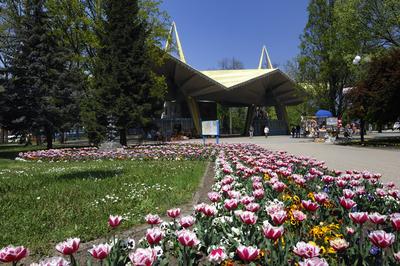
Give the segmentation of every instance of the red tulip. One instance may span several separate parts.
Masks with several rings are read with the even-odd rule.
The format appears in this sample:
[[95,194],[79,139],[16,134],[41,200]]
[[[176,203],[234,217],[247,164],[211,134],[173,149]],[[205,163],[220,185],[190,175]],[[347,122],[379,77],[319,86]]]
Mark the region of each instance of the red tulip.
[[308,200],[306,201],[302,200],[302,202],[301,202],[303,207],[307,210],[312,212],[316,211],[319,207],[319,205],[318,204],[311,201],[312,200]]
[[225,199],[224,206],[227,210],[231,210],[236,209],[238,205],[238,201],[235,199],[227,199],[226,201]]
[[369,214],[368,217],[371,222],[376,224],[380,224],[384,223],[387,217],[386,215],[382,215],[376,212],[375,213]]
[[391,246],[394,243],[395,239],[395,235],[392,233],[386,233],[385,231],[381,230],[376,230],[378,231],[374,231],[369,234],[368,237],[373,244],[378,247],[383,249],[384,248]]
[[187,228],[191,226],[195,223],[195,218],[192,216],[184,216],[186,217],[182,217],[179,221],[179,223],[182,227]]
[[228,257],[223,248],[217,248],[212,250],[208,256],[208,261],[215,264],[220,264],[225,260],[228,258]]
[[80,243],[80,239],[78,238],[70,238],[66,240],[66,241],[58,243],[55,248],[56,248],[56,250],[64,255],[70,255],[76,252],[79,248]]
[[20,261],[22,259],[27,256],[28,256],[29,252],[28,249],[23,246],[19,246],[15,247],[10,245],[0,250],[0,261],[5,263],[16,262]]
[[248,211],[244,211],[239,214],[239,216],[243,223],[250,225],[252,225],[256,223],[258,217],[252,212]]
[[110,215],[108,220],[108,224],[113,228],[115,228],[119,226],[122,220],[122,217],[117,215],[117,216]]
[[274,213],[270,215],[273,221],[276,225],[279,225],[286,221],[287,215],[286,211],[282,211],[284,210],[275,212]]
[[326,202],[328,198],[328,195],[326,193],[322,192],[320,193],[314,193],[315,200],[319,203],[322,204]]
[[393,227],[395,231],[400,231],[400,214],[396,213],[397,214],[391,215],[391,220],[390,218],[392,226]]
[[217,210],[215,206],[209,205],[206,204],[204,207],[202,213],[203,211],[203,214],[209,217],[214,216],[217,212]]
[[162,223],[162,221],[158,215],[156,215],[148,214],[145,218],[146,222],[151,225],[154,225]]
[[345,197],[340,197],[339,201],[342,207],[343,207],[348,210],[352,208],[357,205],[353,200],[344,198]]
[[236,251],[239,257],[244,261],[249,262],[255,260],[259,254],[259,249],[255,248],[257,247],[245,246],[239,246]]
[[356,194],[353,190],[347,189],[345,189],[341,192],[343,192],[343,196],[347,199],[352,199],[355,195]]
[[185,229],[184,229],[177,232],[177,236],[179,243],[180,243],[184,246],[192,247],[197,245],[201,242],[197,239],[197,237],[195,233]]
[[245,206],[247,207],[245,207],[247,211],[256,212],[260,209],[260,205],[257,203],[251,203],[247,205]]
[[106,258],[109,254],[111,250],[111,245],[107,244],[102,244],[98,245],[93,245],[93,248],[87,251],[95,258],[101,260]]
[[208,198],[211,200],[209,201],[215,202],[219,202],[217,201],[221,200],[221,195],[217,192],[210,192],[209,194],[208,192]]

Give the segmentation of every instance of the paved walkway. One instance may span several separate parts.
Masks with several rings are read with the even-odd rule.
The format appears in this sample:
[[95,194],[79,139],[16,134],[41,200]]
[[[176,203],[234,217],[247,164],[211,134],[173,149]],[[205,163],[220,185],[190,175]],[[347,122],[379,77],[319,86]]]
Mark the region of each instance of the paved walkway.
[[[382,174],[382,182],[394,181],[400,188],[400,149],[390,149],[368,148],[344,146],[322,143],[315,143],[308,139],[294,139],[288,136],[271,136],[267,138],[263,137],[255,137],[251,139],[247,137],[233,138],[225,138],[221,139],[221,143],[253,143],[272,150],[283,150],[292,154],[309,156],[325,161],[327,165],[330,169],[347,170],[351,169],[358,170],[366,170]],[[207,142],[216,141],[209,139]]]

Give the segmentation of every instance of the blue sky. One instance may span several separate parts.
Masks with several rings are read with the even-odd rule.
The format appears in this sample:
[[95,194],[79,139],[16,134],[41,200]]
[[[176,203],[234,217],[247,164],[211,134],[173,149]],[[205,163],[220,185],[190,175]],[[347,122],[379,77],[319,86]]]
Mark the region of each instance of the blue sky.
[[299,52],[299,37],[303,30],[307,21],[307,8],[308,0],[165,0],[161,7],[168,12],[172,20],[176,22],[186,60],[191,65],[202,70],[216,68],[220,59],[234,57],[243,62],[246,68],[257,68],[262,45],[266,45],[273,63],[278,63],[282,68],[286,61],[296,56]]

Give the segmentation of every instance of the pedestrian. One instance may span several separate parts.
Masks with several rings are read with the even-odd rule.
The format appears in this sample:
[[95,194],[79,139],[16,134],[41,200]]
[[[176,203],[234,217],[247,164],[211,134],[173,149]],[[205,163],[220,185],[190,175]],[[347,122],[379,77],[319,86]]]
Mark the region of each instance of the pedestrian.
[[296,128],[293,126],[291,130],[292,136],[292,138],[295,138]]
[[269,129],[267,125],[264,127],[264,133],[266,138],[267,138],[269,133]]
[[253,126],[250,126],[249,131],[249,135],[251,139],[253,136],[254,130]]
[[300,125],[297,125],[296,128],[296,138],[300,138]]

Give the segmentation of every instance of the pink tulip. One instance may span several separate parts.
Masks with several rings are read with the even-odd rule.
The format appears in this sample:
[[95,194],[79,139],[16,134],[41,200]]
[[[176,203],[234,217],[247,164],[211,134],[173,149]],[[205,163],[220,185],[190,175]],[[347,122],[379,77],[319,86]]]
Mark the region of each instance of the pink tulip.
[[258,190],[254,190],[252,194],[253,194],[253,196],[257,199],[263,199],[265,194],[264,189],[256,189]]
[[355,231],[354,229],[350,227],[346,227],[346,233],[350,235],[352,235],[356,232]]
[[238,205],[238,201],[235,199],[227,199],[226,201],[225,199],[224,206],[227,210],[231,210],[236,209]]
[[102,260],[106,258],[109,254],[111,250],[111,245],[107,244],[102,244],[98,245],[93,245],[93,248],[87,251],[93,256],[91,257],[93,257],[97,259]]
[[296,220],[301,222],[302,221],[306,219],[307,217],[308,216],[301,211],[297,210],[293,210],[292,212],[293,216]]
[[348,189],[344,189],[342,192],[344,197],[347,199],[352,199],[355,195],[356,193],[352,190]]
[[284,228],[283,226],[275,227],[271,225],[268,221],[265,221],[263,225],[263,232],[265,237],[269,239],[276,240],[282,236],[284,232]]
[[122,217],[117,215],[117,216],[110,215],[108,221],[109,226],[113,228],[115,228],[119,226],[122,220]]
[[19,246],[15,247],[10,245],[0,250],[0,261],[4,263],[17,262],[29,255],[29,253],[28,249],[23,246]]
[[398,214],[394,215],[392,215],[390,220],[393,228],[396,231],[400,231],[400,215]]
[[303,258],[311,258],[319,256],[320,248],[311,244],[306,243],[302,241],[297,243],[293,250],[294,253],[299,256]]
[[180,216],[181,212],[181,209],[179,208],[173,208],[175,209],[171,209],[167,210],[167,214],[169,217],[174,219]]
[[347,181],[343,180],[337,180],[336,183],[338,186],[338,187],[342,188],[346,186],[347,185]]
[[194,205],[194,208],[195,212],[200,213],[201,211],[202,213],[206,204],[204,203],[199,203],[201,204]]
[[257,247],[247,246],[239,246],[236,251],[239,257],[244,261],[249,262],[255,260],[259,254],[259,249],[255,248]]
[[158,228],[150,228],[152,229],[147,229],[146,236],[146,238],[149,244],[152,245],[157,244],[162,240],[164,236],[164,232],[162,231]]
[[247,211],[256,212],[260,209],[260,204],[256,203],[251,203],[247,205],[245,206],[247,207],[245,207]]
[[329,266],[329,265],[325,259],[317,257],[312,257],[314,258],[306,259],[303,261],[299,261],[299,266]]
[[330,245],[334,250],[338,252],[338,251],[342,251],[348,248],[349,244],[345,239],[340,238],[336,238],[336,239],[330,241]]
[[345,197],[340,197],[339,201],[342,207],[343,207],[348,210],[352,208],[357,205],[353,200],[344,198]]
[[223,248],[217,248],[212,250],[208,256],[208,261],[212,263],[219,264],[220,264],[225,260],[228,258],[228,257]]
[[208,193],[208,198],[209,198],[211,202],[219,202],[217,201],[221,200],[221,195],[217,192],[212,192]]
[[320,204],[322,204],[326,202],[328,198],[328,195],[326,193],[322,192],[320,193],[314,193],[314,197],[316,201]]
[[400,251],[396,252],[398,253],[394,253],[394,257],[397,262],[400,262]]
[[58,243],[55,248],[56,248],[56,250],[64,255],[70,255],[76,252],[79,248],[80,243],[80,239],[78,238],[70,238],[66,240],[66,241]]
[[306,200],[302,200],[301,202],[303,207],[304,208],[309,211],[313,212],[317,210],[319,207],[319,205],[318,204],[313,202],[310,200],[304,201]]
[[201,242],[197,239],[197,237],[195,233],[185,229],[184,229],[177,232],[177,236],[179,243],[180,243],[184,246],[192,247],[197,245]]
[[138,248],[136,251],[129,254],[129,258],[134,266],[152,266],[157,259],[157,253],[154,249],[150,248],[145,248],[147,249],[142,248]]
[[256,223],[258,217],[252,212],[249,211],[245,211],[241,213],[240,212],[239,216],[243,223],[244,223],[248,225],[252,225]]
[[239,199],[241,197],[241,193],[240,192],[231,190],[232,191],[228,191],[227,193],[229,197],[230,198],[234,198]]
[[182,217],[179,221],[179,223],[182,227],[187,228],[193,225],[195,222],[196,221],[194,217],[192,216],[184,216],[186,217]]
[[287,187],[285,183],[278,181],[276,182],[272,185],[272,188],[276,191],[281,192]]
[[271,215],[270,215],[273,221],[276,225],[279,225],[286,221],[287,215],[286,211],[281,210],[283,211],[278,211],[274,213]]
[[70,262],[61,257],[49,257],[51,258],[47,258],[41,261],[37,264],[31,264],[31,266],[37,265],[38,266],[69,266],[70,264]]
[[384,223],[387,217],[386,215],[382,215],[376,212],[375,213],[369,214],[368,217],[371,222],[375,224],[380,224]]
[[386,233],[385,231],[381,230],[376,230],[378,231],[374,231],[369,234],[368,237],[373,244],[378,247],[383,249],[388,247],[392,245],[394,243],[395,239],[395,235],[392,233]]
[[146,222],[151,225],[156,225],[162,223],[162,221],[158,215],[156,215],[148,214],[145,218]]
[[246,205],[252,203],[254,201],[254,197],[245,196],[240,199],[241,204]]
[[209,205],[205,205],[202,212],[203,212],[203,214],[209,217],[214,216],[217,212],[217,210],[215,206]]
[[354,213],[349,213],[349,216],[354,223],[361,224],[365,223],[368,219],[368,213],[366,212],[352,212]]

